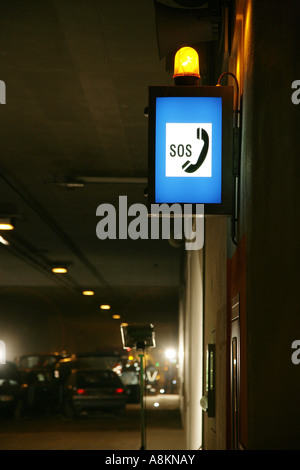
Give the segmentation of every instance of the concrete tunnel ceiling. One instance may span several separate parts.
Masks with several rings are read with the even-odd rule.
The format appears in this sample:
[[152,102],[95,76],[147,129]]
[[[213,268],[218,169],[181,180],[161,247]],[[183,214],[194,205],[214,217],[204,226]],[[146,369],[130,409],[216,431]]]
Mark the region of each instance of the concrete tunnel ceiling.
[[[103,203],[111,203],[117,208],[119,195],[127,195],[128,206],[134,203],[146,204],[144,190],[147,185],[148,145],[148,122],[143,112],[148,100],[148,87],[152,85],[173,85],[170,59],[175,51],[167,50],[163,58],[159,50],[158,6],[171,9],[176,16],[179,9],[189,15],[204,2],[189,2],[189,8],[183,9],[182,2],[149,2],[117,0],[110,2],[88,0],[83,2],[48,0],[37,1],[3,0],[0,6],[0,79],[6,83],[6,104],[0,106],[0,215],[15,215],[16,229],[9,233],[1,233],[9,242],[10,246],[0,245],[0,296],[2,305],[0,316],[3,331],[12,331],[12,323],[42,317],[51,303],[60,321],[91,322],[91,330],[97,322],[112,325],[112,338],[119,336],[119,322],[111,321],[111,313],[119,312],[122,321],[172,325],[171,330],[177,329],[180,270],[183,249],[172,247],[167,240],[99,240],[96,236],[96,208]],[[200,45],[204,75],[209,80],[214,61],[209,62],[209,54],[218,41],[215,36]],[[49,267],[56,262],[65,263],[70,267],[67,276],[54,277]],[[89,182],[70,188],[67,183],[81,181],[105,178],[107,182]],[[93,289],[96,295],[88,299],[80,295],[83,289]],[[111,311],[105,313],[99,310],[100,303],[111,303]],[[109,183],[109,178],[126,178],[121,182]]]

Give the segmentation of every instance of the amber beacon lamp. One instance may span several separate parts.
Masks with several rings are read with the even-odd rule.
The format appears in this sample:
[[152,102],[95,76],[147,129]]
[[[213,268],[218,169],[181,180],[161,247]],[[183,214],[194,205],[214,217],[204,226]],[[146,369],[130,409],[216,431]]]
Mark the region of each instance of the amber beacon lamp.
[[176,86],[199,86],[200,77],[199,66],[199,57],[197,51],[190,47],[186,46],[181,48],[176,52],[174,62],[174,73],[173,77]]

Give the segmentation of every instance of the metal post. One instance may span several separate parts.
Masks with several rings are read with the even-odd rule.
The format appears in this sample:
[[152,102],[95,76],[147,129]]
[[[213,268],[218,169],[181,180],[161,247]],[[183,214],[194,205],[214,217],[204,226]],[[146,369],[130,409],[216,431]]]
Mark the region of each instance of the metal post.
[[144,359],[144,352],[143,354],[139,354],[140,362],[140,371],[141,391],[140,395],[141,409],[141,446],[140,450],[144,450],[146,449],[145,436],[145,419],[144,398],[144,363],[143,365]]

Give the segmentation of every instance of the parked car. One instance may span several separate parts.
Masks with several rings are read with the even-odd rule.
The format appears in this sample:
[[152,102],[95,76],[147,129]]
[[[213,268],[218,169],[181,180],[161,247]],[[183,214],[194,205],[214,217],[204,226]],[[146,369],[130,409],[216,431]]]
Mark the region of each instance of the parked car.
[[25,371],[23,370],[20,371],[21,377],[21,384],[20,401],[21,409],[20,413],[23,414],[34,410],[43,411],[58,411],[59,402],[58,385],[50,371],[43,368],[41,369],[29,369]]
[[64,382],[70,373],[74,369],[83,369],[112,370],[118,373],[122,370],[121,357],[119,353],[111,352],[90,352],[88,353],[80,353],[74,354],[68,357],[62,358],[56,363],[55,368],[55,375],[60,381]]
[[19,372],[16,366],[13,362],[7,362],[4,364],[0,364],[0,415],[9,414],[13,414],[16,410],[18,405],[20,394],[20,377]]
[[60,360],[68,355],[64,352],[61,353],[55,352],[51,353],[37,353],[25,354],[19,357],[18,363],[18,367],[25,370],[32,369],[39,369],[44,368],[48,370],[54,371],[55,367],[59,360]]
[[123,384],[126,388],[127,393],[128,397],[128,403],[139,403],[140,401],[140,388],[139,377],[135,369],[123,369],[122,374],[121,372],[120,378]]
[[118,375],[110,370],[81,369],[77,370],[73,370],[66,381],[63,392],[63,412],[66,417],[72,418],[83,413],[88,414],[97,412],[112,411],[121,412],[125,410],[127,399],[127,395],[126,390]]
[[62,402],[62,395],[64,386],[72,371],[80,369],[107,370],[111,370],[115,372],[120,373],[122,369],[121,360],[121,355],[118,353],[107,351],[101,352],[93,352],[79,353],[60,359],[55,366],[54,375],[60,387],[60,399]]

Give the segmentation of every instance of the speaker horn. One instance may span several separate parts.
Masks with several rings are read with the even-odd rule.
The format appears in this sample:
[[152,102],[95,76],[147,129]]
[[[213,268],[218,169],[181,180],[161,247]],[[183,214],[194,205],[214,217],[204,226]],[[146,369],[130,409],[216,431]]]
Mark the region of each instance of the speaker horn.
[[216,17],[207,16],[209,12],[206,8],[194,9],[175,8],[164,5],[155,0],[154,4],[155,6],[156,30],[159,55],[160,59],[186,45],[191,45],[216,40],[218,39],[219,23],[221,17],[215,16]]

